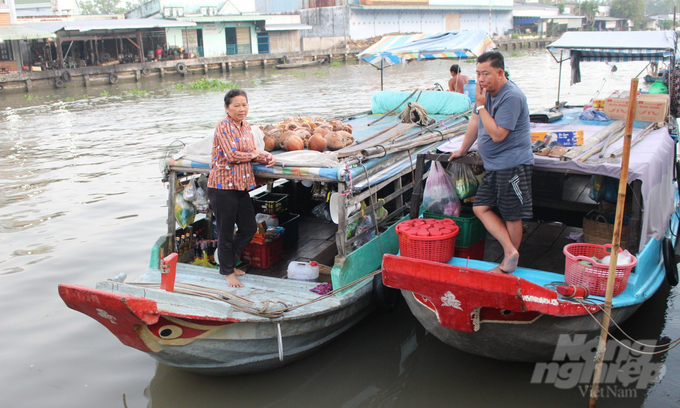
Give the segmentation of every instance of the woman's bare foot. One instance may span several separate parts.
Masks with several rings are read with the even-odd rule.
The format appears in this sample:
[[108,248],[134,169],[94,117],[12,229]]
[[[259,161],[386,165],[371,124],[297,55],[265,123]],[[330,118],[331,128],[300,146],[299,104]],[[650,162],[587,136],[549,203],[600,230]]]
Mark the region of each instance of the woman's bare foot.
[[240,269],[234,268],[234,275],[239,276],[241,276],[246,274],[246,272]]
[[236,274],[237,273],[231,273],[233,274],[226,275],[225,278],[226,282],[227,282],[229,287],[243,287],[244,285],[237,279]]

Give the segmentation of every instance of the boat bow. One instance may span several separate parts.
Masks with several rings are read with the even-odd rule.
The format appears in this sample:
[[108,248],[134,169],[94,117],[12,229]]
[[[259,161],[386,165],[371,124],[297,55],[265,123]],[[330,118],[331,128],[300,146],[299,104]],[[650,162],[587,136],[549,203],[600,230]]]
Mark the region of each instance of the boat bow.
[[383,259],[383,282],[387,286],[413,292],[416,299],[435,313],[441,325],[464,332],[477,332],[482,322],[530,323],[544,314],[561,317],[587,315],[586,306],[592,313],[599,310],[598,305],[584,305],[560,299],[555,291],[534,283],[518,276],[496,273],[470,268],[386,254]]

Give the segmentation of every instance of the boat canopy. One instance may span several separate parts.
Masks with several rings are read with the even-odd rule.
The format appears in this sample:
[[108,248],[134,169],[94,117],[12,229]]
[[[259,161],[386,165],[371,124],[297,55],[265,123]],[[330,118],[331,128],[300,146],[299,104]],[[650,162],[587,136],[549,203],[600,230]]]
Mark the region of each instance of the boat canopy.
[[377,68],[381,68],[381,59],[385,67],[406,60],[448,58],[473,58],[489,50],[495,49],[495,45],[485,30],[462,30],[442,33],[428,33],[409,35],[386,36],[376,43],[359,54],[361,58]]
[[[582,62],[618,62],[641,61],[671,62],[676,48],[676,37],[674,31],[668,30],[666,31],[613,31],[591,32],[566,32],[556,41],[547,46],[548,49],[557,62],[561,62],[578,54]],[[569,57],[557,59],[556,54],[561,51],[566,52]]]

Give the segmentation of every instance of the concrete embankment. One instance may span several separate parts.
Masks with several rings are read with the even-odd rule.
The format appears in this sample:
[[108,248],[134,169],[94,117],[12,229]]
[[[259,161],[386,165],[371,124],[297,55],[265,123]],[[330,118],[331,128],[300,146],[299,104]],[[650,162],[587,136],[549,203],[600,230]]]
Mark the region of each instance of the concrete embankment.
[[[123,81],[140,81],[143,76],[152,76],[206,74],[211,71],[228,72],[234,70],[260,69],[282,63],[286,58],[312,60],[325,59],[325,62],[337,61],[356,60],[357,56],[364,48],[320,50],[289,53],[233,55],[205,58],[200,58],[139,63],[133,63],[31,72],[12,73],[0,75],[0,92],[30,92],[35,89],[60,88],[66,86],[83,86],[98,85]],[[531,38],[495,40],[499,50],[504,51],[534,48],[543,48],[557,38],[543,37],[545,38]]]

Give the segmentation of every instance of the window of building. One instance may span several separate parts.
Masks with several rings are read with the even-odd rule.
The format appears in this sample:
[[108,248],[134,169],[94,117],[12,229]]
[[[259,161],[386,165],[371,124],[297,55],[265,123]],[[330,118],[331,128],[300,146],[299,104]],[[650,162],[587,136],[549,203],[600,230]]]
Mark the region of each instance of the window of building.
[[0,41],[0,60],[13,60],[11,45],[9,41]]

